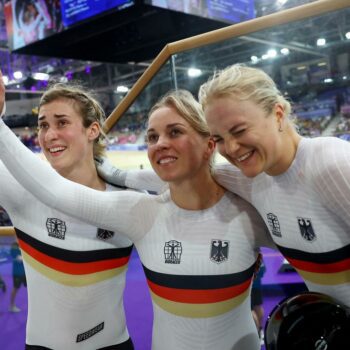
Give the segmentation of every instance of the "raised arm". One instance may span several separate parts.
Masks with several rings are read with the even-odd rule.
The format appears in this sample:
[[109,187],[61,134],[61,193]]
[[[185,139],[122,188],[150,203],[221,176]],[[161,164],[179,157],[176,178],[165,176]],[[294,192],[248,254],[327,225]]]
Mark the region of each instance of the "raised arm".
[[[24,189],[20,185],[8,171],[2,162],[0,162],[0,205],[7,210],[10,208],[17,207],[22,203]],[[0,117],[1,119],[5,114],[6,108],[4,100],[5,93],[4,90],[4,85],[0,83],[0,108],[1,112]]]
[[134,241],[142,237],[147,228],[149,222],[157,210],[153,205],[152,196],[137,192],[129,191],[97,191],[68,180],[61,176],[52,168],[23,145],[1,119],[0,124],[0,158],[8,169],[21,185],[46,205],[98,227],[119,232],[124,234]]
[[138,190],[143,190],[152,191],[158,193],[162,192],[163,189],[167,187],[167,184],[162,181],[153,170],[124,170],[116,168],[106,157],[100,158],[95,158],[95,162],[99,175],[107,182],[119,186],[126,187]]

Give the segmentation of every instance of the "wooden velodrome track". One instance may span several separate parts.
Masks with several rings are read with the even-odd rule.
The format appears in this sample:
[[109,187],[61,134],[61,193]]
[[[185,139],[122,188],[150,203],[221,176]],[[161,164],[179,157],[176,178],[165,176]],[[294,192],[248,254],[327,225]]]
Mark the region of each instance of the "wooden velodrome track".
[[123,169],[140,169],[141,164],[144,169],[151,168],[147,155],[147,151],[108,151],[107,154],[108,159],[117,167]]

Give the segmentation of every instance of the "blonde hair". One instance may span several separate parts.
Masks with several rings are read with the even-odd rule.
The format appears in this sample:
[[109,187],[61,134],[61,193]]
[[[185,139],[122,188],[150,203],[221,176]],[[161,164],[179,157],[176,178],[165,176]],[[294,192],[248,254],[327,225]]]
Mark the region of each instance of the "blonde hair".
[[[173,108],[183,119],[187,121],[190,125],[198,134],[204,138],[210,138],[210,132],[205,119],[203,110],[201,105],[193,96],[188,90],[178,90],[169,92],[159,99],[151,109],[148,115],[148,119],[150,118],[151,114],[155,111],[160,108],[165,107]],[[211,156],[209,163],[209,167],[212,172],[214,161],[214,156]]]
[[177,90],[175,91],[171,91],[166,94],[157,101],[153,106],[149,112],[148,119],[154,111],[160,108],[165,107],[173,108],[183,119],[185,119],[198,134],[204,137],[210,137],[210,132],[204,117],[204,115],[202,107],[196,100],[190,92],[185,90]]
[[40,100],[38,110],[44,105],[60,99],[68,99],[74,102],[74,107],[76,107],[78,112],[82,118],[83,127],[87,128],[94,122],[98,122],[100,129],[100,136],[94,140],[93,151],[94,157],[99,157],[104,155],[106,146],[103,138],[107,137],[102,130],[102,125],[105,119],[105,114],[100,104],[92,95],[92,93],[85,91],[80,85],[60,83],[56,83],[49,88],[42,96]]
[[199,100],[204,110],[213,99],[223,97],[233,97],[242,100],[251,100],[264,109],[269,115],[273,110],[274,106],[279,103],[283,106],[286,116],[289,118],[291,114],[291,104],[281,93],[274,82],[265,72],[260,69],[245,66],[241,64],[235,64],[220,71],[215,72],[213,76],[199,88]]

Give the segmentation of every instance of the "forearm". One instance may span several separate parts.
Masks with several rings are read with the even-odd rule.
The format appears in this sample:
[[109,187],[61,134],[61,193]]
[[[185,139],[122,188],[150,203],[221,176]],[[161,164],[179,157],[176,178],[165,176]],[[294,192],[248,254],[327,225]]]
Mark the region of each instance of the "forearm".
[[127,187],[139,190],[143,190],[152,191],[158,193],[162,192],[162,190],[168,186],[167,183],[163,182],[153,170],[131,170],[126,172],[125,183]]
[[107,182],[115,185],[134,189],[139,190],[143,190],[152,191],[158,193],[162,191],[167,185],[166,183],[161,180],[153,170],[125,170],[119,169],[112,164],[107,158],[97,158],[95,162],[99,175]]

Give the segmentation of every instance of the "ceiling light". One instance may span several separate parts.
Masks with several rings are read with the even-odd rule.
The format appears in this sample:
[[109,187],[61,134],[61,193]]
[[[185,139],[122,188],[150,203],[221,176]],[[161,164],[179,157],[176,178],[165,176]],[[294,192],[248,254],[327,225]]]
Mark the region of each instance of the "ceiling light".
[[34,72],[33,77],[35,80],[45,81],[49,80],[49,75],[45,73],[43,73],[37,72],[39,73],[35,73]]
[[290,52],[291,51],[287,48],[283,48],[280,50],[281,54],[286,55],[288,55]]
[[197,77],[201,75],[202,73],[203,72],[199,69],[195,68],[189,68],[187,72],[188,76],[191,77]]
[[298,65],[297,70],[305,70],[306,68],[306,66],[299,66]]
[[257,63],[259,60],[260,59],[256,56],[251,56],[251,59],[252,63]]
[[117,86],[116,91],[118,93],[125,93],[129,91],[129,88],[125,86],[120,85],[122,86]]
[[15,71],[13,74],[14,78],[18,80],[21,79],[22,79],[23,75],[21,71]]
[[318,39],[317,40],[317,46],[324,46],[326,43],[326,39],[324,38],[320,38]]
[[268,59],[269,58],[268,54],[263,54],[261,58],[264,60]]
[[269,58],[273,58],[277,56],[277,51],[274,49],[269,49],[267,52],[267,54]]
[[345,35],[346,38],[349,39],[350,39],[350,32],[347,32]]
[[9,80],[8,76],[4,75],[3,74],[3,78],[2,76],[5,87],[7,84],[8,86]]
[[320,66],[324,66],[328,64],[325,62],[321,62],[316,65]]
[[333,81],[333,79],[331,78],[326,78],[325,80],[324,78],[324,83],[332,83]]

